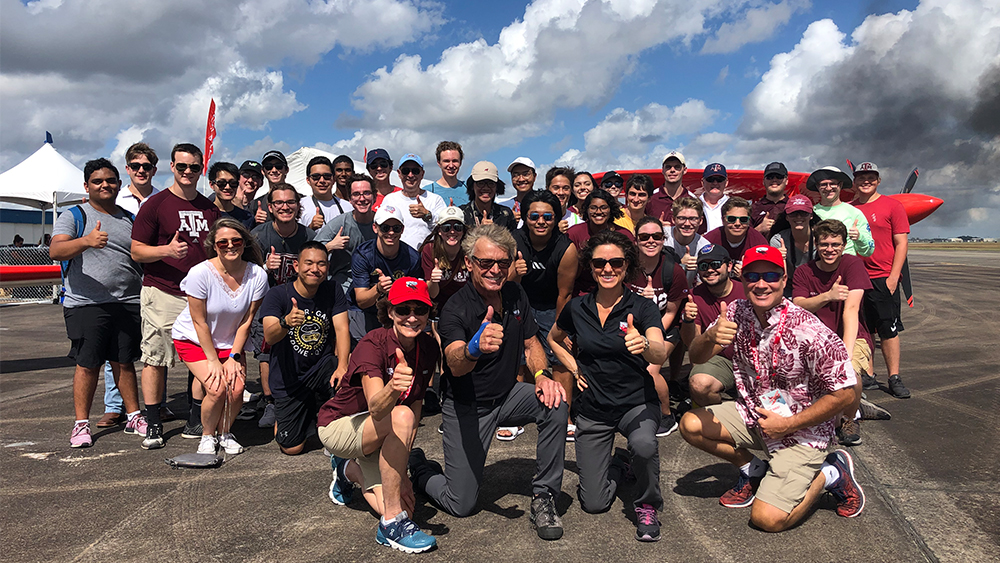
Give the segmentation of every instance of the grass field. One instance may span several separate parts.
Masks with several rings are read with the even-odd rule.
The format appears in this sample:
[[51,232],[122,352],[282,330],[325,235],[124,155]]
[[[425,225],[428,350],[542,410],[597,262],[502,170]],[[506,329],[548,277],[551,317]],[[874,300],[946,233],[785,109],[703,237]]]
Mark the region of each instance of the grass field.
[[1000,251],[1000,243],[977,242],[969,243],[921,243],[909,242],[909,249],[924,250],[950,250],[973,251]]

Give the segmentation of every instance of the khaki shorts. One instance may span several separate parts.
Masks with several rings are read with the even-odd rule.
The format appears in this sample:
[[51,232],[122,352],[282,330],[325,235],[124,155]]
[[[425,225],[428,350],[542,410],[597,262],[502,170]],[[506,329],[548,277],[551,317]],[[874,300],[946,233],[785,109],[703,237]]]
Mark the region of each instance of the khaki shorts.
[[859,338],[855,342],[852,355],[852,364],[859,381],[862,373],[870,375],[872,372],[871,368],[872,362],[872,352],[866,340]]
[[368,490],[381,485],[381,478],[379,464],[380,449],[366,456],[363,452],[363,430],[365,422],[370,418],[370,413],[366,412],[340,418],[327,425],[318,428],[318,436],[325,447],[332,455],[347,459],[355,459],[361,468],[364,482],[363,489]]
[[174,322],[187,305],[186,297],[172,295],[154,287],[142,286],[140,300],[142,335],[141,351],[143,364],[160,367],[173,367],[178,360],[174,347],[171,331]]
[[731,398],[736,396],[736,387],[733,364],[731,360],[721,355],[714,355],[705,363],[692,366],[690,374],[698,374],[703,373],[709,375],[723,384],[725,393]]
[[801,502],[827,457],[827,452],[804,445],[795,445],[769,453],[762,437],[757,429],[752,430],[747,427],[739,413],[734,402],[728,401],[706,407],[732,436],[737,447],[763,451],[763,457],[769,461],[768,469],[756,493],[756,498],[789,514]]

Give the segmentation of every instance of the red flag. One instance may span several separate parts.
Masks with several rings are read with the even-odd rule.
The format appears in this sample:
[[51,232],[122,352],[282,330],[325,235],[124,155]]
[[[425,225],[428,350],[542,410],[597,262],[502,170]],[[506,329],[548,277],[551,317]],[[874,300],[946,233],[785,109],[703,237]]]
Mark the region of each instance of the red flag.
[[214,151],[213,143],[216,136],[215,115],[216,105],[212,97],[210,105],[206,129],[204,159],[203,174],[207,174],[209,166],[209,163]]

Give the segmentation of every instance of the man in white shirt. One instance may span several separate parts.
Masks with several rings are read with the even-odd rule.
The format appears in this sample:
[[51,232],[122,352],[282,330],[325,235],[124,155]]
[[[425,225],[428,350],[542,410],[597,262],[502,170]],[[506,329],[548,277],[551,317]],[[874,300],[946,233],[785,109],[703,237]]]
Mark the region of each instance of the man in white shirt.
[[401,238],[403,242],[418,251],[429,234],[439,215],[447,206],[442,197],[423,189],[420,184],[424,176],[424,167],[422,161],[418,155],[410,153],[403,156],[397,171],[403,185],[402,190],[385,196],[383,204],[391,205],[403,211],[404,230]]
[[302,213],[298,220],[302,224],[315,231],[319,230],[326,222],[340,215],[353,209],[350,203],[336,196],[334,192],[335,185],[332,162],[326,156],[316,156],[309,161],[306,168],[306,180],[312,191],[312,195],[301,199]]
[[711,163],[704,169],[702,182],[703,192],[698,198],[702,201],[705,220],[706,231],[709,232],[723,225],[721,209],[729,198],[723,193],[728,184],[727,170],[721,163]]
[[152,178],[156,175],[158,158],[154,150],[145,143],[139,142],[130,146],[125,153],[126,161],[126,169],[131,181],[130,185],[125,189],[120,190],[116,200],[117,205],[130,212],[134,216],[143,202],[149,197],[160,191],[152,185]]

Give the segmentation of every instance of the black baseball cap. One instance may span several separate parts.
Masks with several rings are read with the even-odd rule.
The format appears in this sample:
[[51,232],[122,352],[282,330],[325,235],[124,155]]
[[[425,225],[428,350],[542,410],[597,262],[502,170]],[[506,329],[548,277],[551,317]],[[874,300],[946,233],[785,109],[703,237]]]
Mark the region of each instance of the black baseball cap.
[[280,160],[283,165],[287,168],[287,160],[285,156],[282,152],[275,150],[266,152],[261,159],[262,163],[270,159],[276,159]]
[[772,174],[776,174],[787,178],[788,174],[787,169],[783,163],[779,162],[773,162],[764,167],[764,175],[765,177]]

